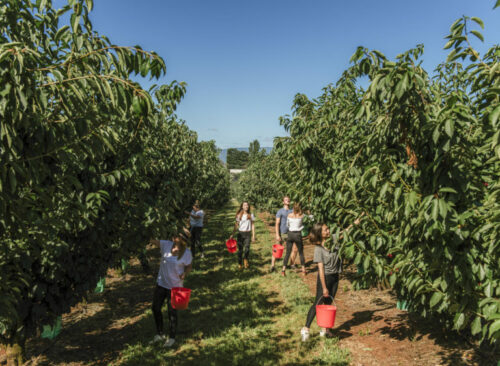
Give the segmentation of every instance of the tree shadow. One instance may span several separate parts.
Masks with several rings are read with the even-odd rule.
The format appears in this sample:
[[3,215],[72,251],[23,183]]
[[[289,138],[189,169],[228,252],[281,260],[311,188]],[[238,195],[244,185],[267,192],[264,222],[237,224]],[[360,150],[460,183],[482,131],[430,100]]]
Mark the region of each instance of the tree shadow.
[[353,335],[351,328],[357,326],[373,321],[377,321],[383,318],[380,316],[375,316],[375,313],[386,310],[392,308],[392,306],[384,308],[373,310],[368,310],[356,312],[352,313],[352,318],[345,322],[340,326],[335,328],[335,335],[342,339],[350,337]]

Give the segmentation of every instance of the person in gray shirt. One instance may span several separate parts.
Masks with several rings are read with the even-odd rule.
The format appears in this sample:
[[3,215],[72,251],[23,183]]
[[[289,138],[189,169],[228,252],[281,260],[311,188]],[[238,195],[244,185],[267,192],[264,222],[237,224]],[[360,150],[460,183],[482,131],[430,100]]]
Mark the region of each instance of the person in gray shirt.
[[[288,196],[284,196],[283,201],[283,208],[279,209],[276,215],[275,232],[275,238],[277,243],[286,243],[288,235],[287,217],[293,211],[290,207],[290,199]],[[275,263],[276,259],[273,255],[272,258],[270,272],[273,272],[275,269]],[[292,262],[294,262],[295,257],[292,256]]]
[[[334,247],[330,250],[325,247],[325,243],[330,236],[330,231],[328,226],[323,223],[316,223],[313,227],[310,233],[310,240],[315,246],[313,261],[318,263],[318,273],[316,291],[316,297],[313,304],[310,308],[307,317],[305,326],[301,330],[301,338],[304,343],[309,338],[310,326],[316,315],[316,305],[323,296],[326,304],[330,304],[335,296],[337,291],[339,280],[339,274],[342,270],[342,261],[339,257],[339,249],[338,240],[343,238],[343,233],[351,229],[353,225],[349,225],[346,229],[341,231],[338,238],[336,234],[332,236]],[[320,332],[320,336],[330,335],[326,329],[322,328]],[[354,221],[354,225],[359,225],[361,217],[364,213]]]

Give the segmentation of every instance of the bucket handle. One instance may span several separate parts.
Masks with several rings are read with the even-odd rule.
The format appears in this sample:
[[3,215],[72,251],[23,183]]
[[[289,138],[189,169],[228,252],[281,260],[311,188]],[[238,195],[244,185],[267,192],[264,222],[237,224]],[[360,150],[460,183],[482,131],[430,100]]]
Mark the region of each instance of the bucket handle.
[[[322,296],[321,296],[316,303],[316,305],[318,305],[320,301],[324,298],[326,297]],[[334,305],[335,307],[336,305],[336,304],[334,299],[331,295],[327,296],[331,298]]]

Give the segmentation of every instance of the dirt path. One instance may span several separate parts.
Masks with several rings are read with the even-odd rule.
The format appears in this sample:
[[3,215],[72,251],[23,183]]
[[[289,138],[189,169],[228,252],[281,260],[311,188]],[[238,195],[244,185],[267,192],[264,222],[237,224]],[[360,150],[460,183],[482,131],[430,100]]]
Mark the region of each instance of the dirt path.
[[271,244],[265,224],[259,219],[256,224],[256,230],[259,241],[251,245],[250,269],[238,270],[237,255],[228,253],[224,244],[232,229],[236,207],[232,203],[213,214],[202,235],[205,249],[205,259],[195,259],[194,269],[186,280],[185,286],[193,289],[188,310],[179,311],[179,326],[174,347],[170,348],[148,343],[154,336],[154,324],[150,308],[159,259],[157,248],[150,248],[148,255],[153,270],[149,273],[143,273],[137,260],[131,261],[131,265],[125,275],[113,270],[108,273],[105,293],[99,294],[90,294],[87,302],[80,304],[63,316],[63,331],[53,342],[34,337],[27,342],[28,365],[151,365],[270,365],[328,365],[347,366],[349,362],[349,352],[338,344],[338,340],[315,337],[305,344],[300,341],[299,331],[312,298],[307,286],[299,276],[292,274],[284,278],[276,274],[267,274]]
[[[373,366],[386,365],[413,365],[417,366],[452,365],[497,365],[497,359],[490,355],[481,354],[478,349],[470,345],[454,333],[438,328],[428,322],[409,315],[406,311],[396,309],[396,300],[389,290],[382,290],[374,288],[363,290],[353,291],[352,280],[356,274],[353,268],[347,268],[341,277],[339,288],[335,299],[338,307],[335,332],[340,339],[340,345],[350,350],[353,365]],[[316,265],[312,263],[314,246],[306,242],[305,247],[305,254],[308,273],[303,279],[310,289],[311,293],[315,293],[317,273]],[[259,218],[266,222],[271,239],[274,237],[274,217],[267,213],[260,213]]]

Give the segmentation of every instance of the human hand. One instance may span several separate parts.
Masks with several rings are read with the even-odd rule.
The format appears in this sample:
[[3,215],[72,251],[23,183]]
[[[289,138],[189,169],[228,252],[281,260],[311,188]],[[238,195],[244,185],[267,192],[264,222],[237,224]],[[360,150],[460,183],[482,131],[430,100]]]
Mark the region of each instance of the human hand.
[[279,242],[281,241],[281,237],[278,235],[276,235],[275,238],[276,241]]
[[186,279],[185,278],[185,273],[183,273],[178,277],[182,280]]
[[323,289],[323,297],[329,297],[329,293],[328,289]]

